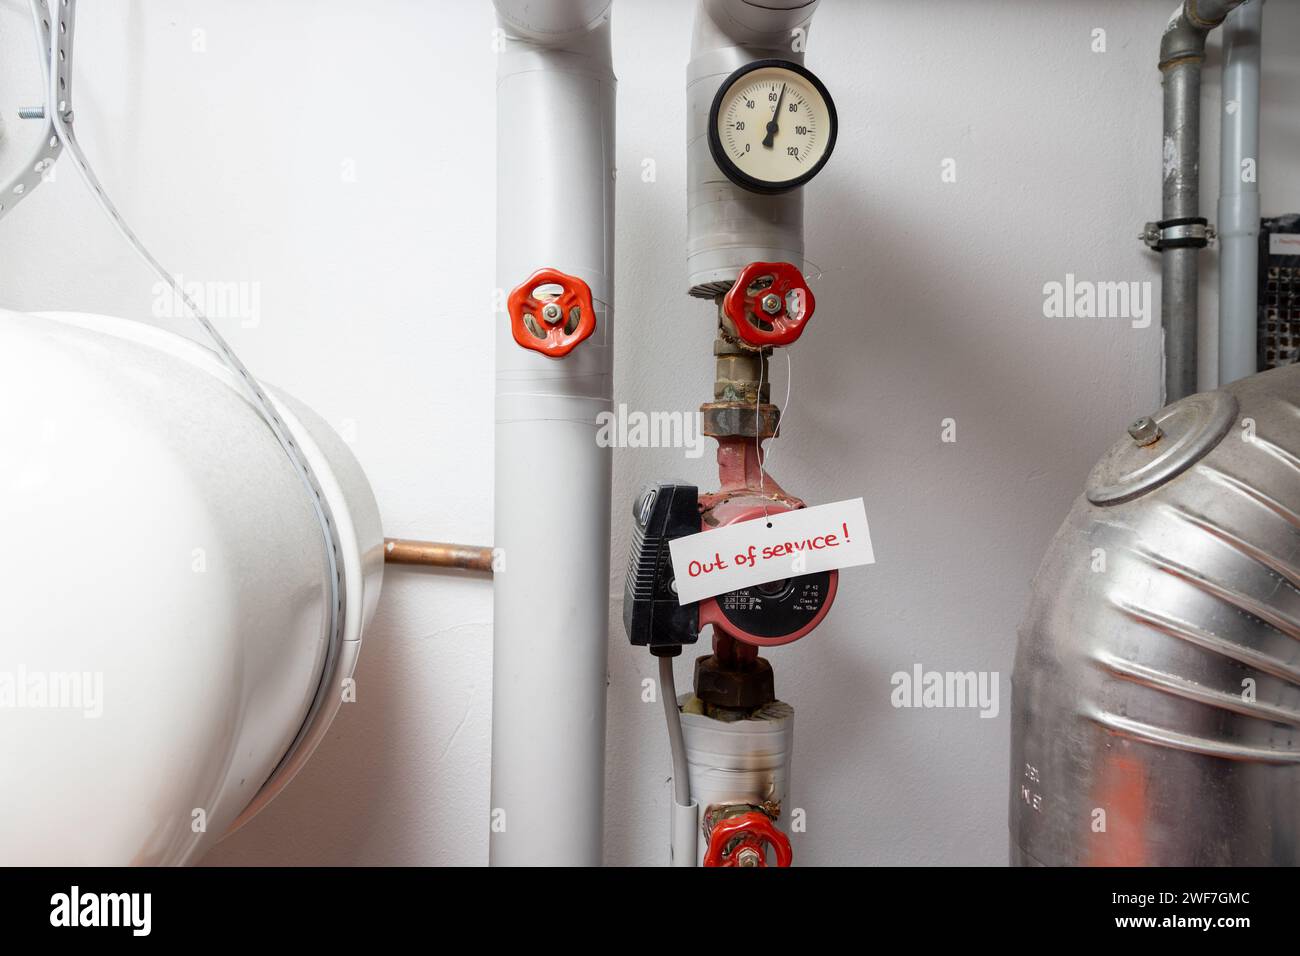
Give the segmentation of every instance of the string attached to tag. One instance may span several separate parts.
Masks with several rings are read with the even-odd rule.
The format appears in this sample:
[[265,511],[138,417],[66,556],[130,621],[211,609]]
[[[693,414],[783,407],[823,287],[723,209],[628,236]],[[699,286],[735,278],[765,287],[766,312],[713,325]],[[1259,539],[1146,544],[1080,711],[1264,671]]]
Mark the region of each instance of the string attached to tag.
[[[761,410],[764,375],[769,359],[760,352],[759,360],[759,378],[756,399],[755,437],[756,451],[760,473],[760,496],[765,492],[766,462],[770,459],[771,447],[765,453],[762,445]],[[784,402],[778,410],[776,429],[771,441],[779,437],[780,427],[788,413],[792,394],[792,370],[791,345],[784,349],[787,360],[787,390]],[[763,504],[765,519],[770,527],[770,515],[765,499]]]

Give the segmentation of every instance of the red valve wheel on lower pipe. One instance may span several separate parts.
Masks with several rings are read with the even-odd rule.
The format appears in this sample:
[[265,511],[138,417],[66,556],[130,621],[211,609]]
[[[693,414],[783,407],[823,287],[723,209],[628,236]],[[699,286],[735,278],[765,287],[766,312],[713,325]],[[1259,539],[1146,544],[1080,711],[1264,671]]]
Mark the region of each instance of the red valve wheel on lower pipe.
[[789,867],[792,862],[792,849],[788,837],[776,828],[774,821],[762,811],[753,811],[722,819],[713,826],[703,865],[709,867],[767,866],[766,846],[770,846],[775,853],[777,867]]
[[[815,310],[815,299],[800,270],[789,262],[753,262],[744,268],[723,301],[723,310],[734,326],[739,337],[749,345],[760,347],[789,345],[798,339]],[[770,325],[770,330],[762,328],[759,323]],[[770,284],[760,281],[767,278]]]
[[[514,340],[521,346],[553,358],[563,358],[595,331],[596,321],[591,290],[584,280],[552,268],[541,268],[511,292],[507,304]],[[547,285],[556,285],[561,289],[557,295],[537,295],[537,288]]]

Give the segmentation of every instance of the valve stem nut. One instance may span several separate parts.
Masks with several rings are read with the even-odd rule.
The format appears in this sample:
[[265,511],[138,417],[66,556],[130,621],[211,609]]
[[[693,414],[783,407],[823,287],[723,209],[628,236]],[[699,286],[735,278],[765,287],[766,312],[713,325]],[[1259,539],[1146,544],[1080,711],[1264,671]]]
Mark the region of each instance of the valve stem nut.
[[1149,416],[1143,416],[1131,424],[1128,429],[1128,433],[1138,446],[1143,447],[1153,444],[1161,438],[1163,433],[1156,421]]
[[781,296],[773,292],[767,292],[762,298],[760,302],[760,306],[763,312],[769,315],[776,315],[781,311],[783,303]]

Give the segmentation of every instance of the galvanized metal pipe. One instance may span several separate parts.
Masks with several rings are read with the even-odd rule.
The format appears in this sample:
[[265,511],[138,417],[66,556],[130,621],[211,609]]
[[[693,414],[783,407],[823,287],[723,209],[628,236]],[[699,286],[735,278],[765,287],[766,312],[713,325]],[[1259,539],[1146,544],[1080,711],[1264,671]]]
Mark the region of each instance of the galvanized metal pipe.
[[[1207,35],[1243,0],[1186,0],[1167,27],[1161,42],[1159,68],[1163,76],[1164,102],[1164,129],[1162,159],[1162,222],[1168,225],[1199,219],[1199,163],[1201,75]],[[1198,391],[1198,261],[1199,245],[1178,240],[1162,248],[1162,324],[1165,342],[1165,401],[1173,401]]]
[[[1199,107],[1201,68],[1198,60],[1183,62],[1166,73],[1164,81],[1165,170],[1162,217],[1165,221],[1199,217],[1198,179],[1200,122]],[[1174,401],[1198,390],[1198,247],[1179,247],[1162,249],[1162,325],[1164,332],[1165,401]]]
[[1262,0],[1248,0],[1230,14],[1224,24],[1224,62],[1222,86],[1220,196],[1218,205],[1219,277],[1219,383],[1224,384],[1252,375],[1257,369],[1258,244],[1260,224],[1260,200],[1258,178],[1260,127]]

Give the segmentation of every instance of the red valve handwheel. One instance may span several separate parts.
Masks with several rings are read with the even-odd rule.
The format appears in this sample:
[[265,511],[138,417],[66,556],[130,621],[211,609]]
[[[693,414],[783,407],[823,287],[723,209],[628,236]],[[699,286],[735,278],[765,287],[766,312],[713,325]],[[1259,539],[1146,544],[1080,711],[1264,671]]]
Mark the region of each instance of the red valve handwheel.
[[[800,270],[790,263],[753,262],[744,268],[724,299],[723,309],[734,325],[738,335],[748,344],[760,347],[789,345],[798,339],[814,311],[815,299]],[[756,281],[766,276],[772,278],[770,287],[749,291]],[[772,311],[765,310],[762,305],[769,295],[779,300],[779,307]],[[770,324],[771,331],[758,327],[758,321]]]
[[766,845],[773,847],[778,867],[790,867],[792,860],[792,849],[788,837],[777,829],[771,818],[761,811],[754,811],[719,820],[712,829],[704,861],[705,867],[737,867],[743,850],[752,849],[757,852],[757,862],[754,866],[766,867]]
[[[551,268],[541,268],[511,292],[507,302],[513,337],[520,346],[554,358],[564,357],[595,331],[596,321],[591,290],[583,280]],[[556,296],[535,296],[534,291],[539,285],[559,285],[562,291]],[[578,312],[576,324],[570,331],[566,331],[575,308]],[[527,316],[532,316],[532,324],[541,335],[530,328]]]

